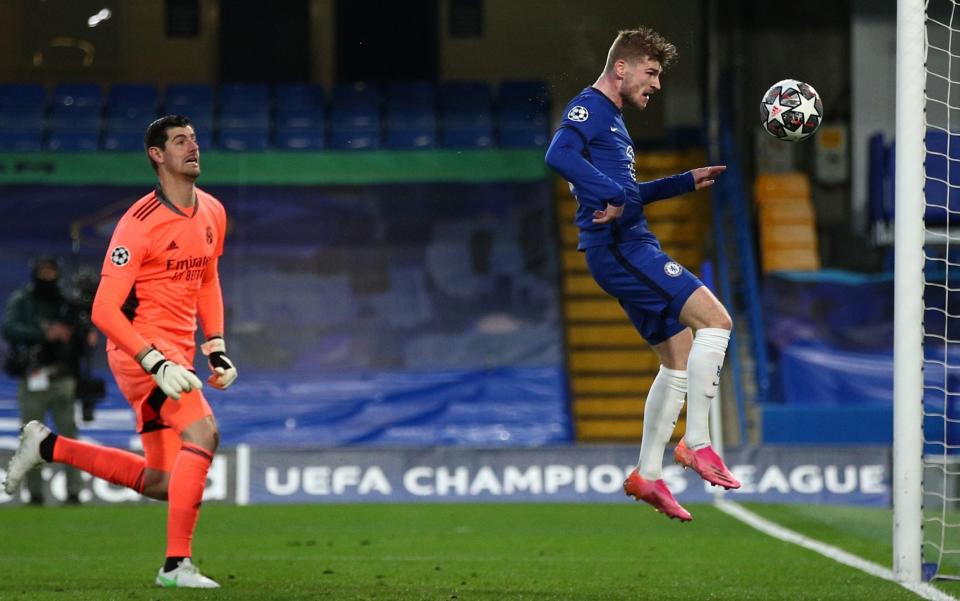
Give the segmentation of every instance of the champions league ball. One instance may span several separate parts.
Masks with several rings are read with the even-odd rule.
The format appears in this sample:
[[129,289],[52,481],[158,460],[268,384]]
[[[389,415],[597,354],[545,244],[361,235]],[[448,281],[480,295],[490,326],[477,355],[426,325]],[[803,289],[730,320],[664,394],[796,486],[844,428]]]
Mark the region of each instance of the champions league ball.
[[808,84],[791,79],[785,79],[774,84],[766,92],[761,103],[761,122],[765,131],[776,138],[792,142],[799,142],[811,136],[821,124],[823,109],[821,100],[815,89]]

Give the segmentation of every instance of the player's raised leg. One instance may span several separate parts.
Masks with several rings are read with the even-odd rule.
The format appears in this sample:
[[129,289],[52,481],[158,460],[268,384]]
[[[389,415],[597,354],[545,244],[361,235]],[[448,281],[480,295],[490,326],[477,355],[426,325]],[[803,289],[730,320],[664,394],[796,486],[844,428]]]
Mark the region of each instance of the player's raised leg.
[[674,451],[675,460],[686,468],[694,469],[703,479],[715,485],[730,489],[740,488],[740,483],[729,471],[718,454],[712,448],[709,429],[709,411],[718,390],[722,367],[732,328],[732,320],[724,307],[706,287],[702,286],[693,293],[685,303],[680,314],[680,321],[697,330],[687,362],[688,378],[686,429],[684,437]]
[[38,421],[31,421],[22,428],[19,445],[8,466],[4,489],[7,494],[13,494],[18,489],[25,473],[45,462],[55,462],[72,466],[104,480],[142,492],[145,465],[143,457],[120,449],[91,444],[57,435],[46,426]]

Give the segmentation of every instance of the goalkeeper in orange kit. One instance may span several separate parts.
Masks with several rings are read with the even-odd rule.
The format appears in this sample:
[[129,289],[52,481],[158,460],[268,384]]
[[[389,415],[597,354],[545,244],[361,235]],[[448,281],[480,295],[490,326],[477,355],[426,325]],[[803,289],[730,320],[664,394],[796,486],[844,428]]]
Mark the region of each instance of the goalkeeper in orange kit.
[[65,463],[154,499],[168,500],[166,562],[155,579],[158,586],[174,588],[218,588],[217,582],[201,574],[191,561],[191,542],[198,518],[207,474],[220,437],[210,406],[201,392],[202,384],[192,369],[198,317],[206,340],[201,346],[212,372],[207,382],[217,389],[227,389],[237,378],[237,369],[225,354],[223,305],[218,269],[226,226],[226,213],[220,201],[194,186],[200,171],[200,155],[194,130],[188,118],[174,114],[152,122],[145,133],[145,149],[159,180],[157,187],[132,205],[118,222],[103,264],[101,282],[93,306],[92,320],[106,335],[108,363],[120,389],[134,410],[145,456],[118,449],[85,443],[58,435],[37,420],[24,425],[18,449],[9,464],[4,489],[9,495],[16,491],[26,472],[45,462]]

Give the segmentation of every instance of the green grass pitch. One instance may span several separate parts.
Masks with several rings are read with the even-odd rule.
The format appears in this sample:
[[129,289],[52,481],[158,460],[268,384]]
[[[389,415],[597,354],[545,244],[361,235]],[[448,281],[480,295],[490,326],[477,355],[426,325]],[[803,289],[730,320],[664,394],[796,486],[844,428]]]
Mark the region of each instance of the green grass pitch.
[[[706,504],[689,506],[696,519],[687,525],[668,520],[641,504],[617,504],[476,504],[237,506],[212,504],[205,506],[194,543],[195,563],[224,586],[218,591],[170,591],[154,588],[153,580],[164,553],[165,506],[158,504],[64,508],[12,508],[0,510],[0,600],[276,599],[392,600],[708,600],[755,601],[811,599],[852,601],[919,599],[904,589],[752,530]],[[835,521],[826,518],[835,508],[749,506],[767,517],[883,564],[890,565],[889,511],[842,510]]]

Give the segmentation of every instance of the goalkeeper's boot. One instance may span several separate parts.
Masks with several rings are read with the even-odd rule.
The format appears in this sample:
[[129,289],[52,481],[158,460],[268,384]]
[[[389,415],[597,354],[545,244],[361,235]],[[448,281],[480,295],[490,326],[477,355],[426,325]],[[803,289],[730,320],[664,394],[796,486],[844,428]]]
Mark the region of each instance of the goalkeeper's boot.
[[658,511],[672,519],[676,518],[683,522],[692,520],[691,514],[678,503],[661,478],[654,481],[643,479],[635,468],[623,483],[624,493],[638,501],[643,501],[651,505]]
[[51,434],[51,430],[39,421],[33,420],[22,427],[18,447],[7,467],[5,480],[3,486],[4,490],[8,495],[12,495],[17,491],[24,476],[32,469],[45,462],[40,453],[40,443]]
[[685,468],[690,468],[697,472],[704,480],[715,486],[720,486],[728,490],[740,488],[741,484],[730,472],[718,454],[708,445],[695,451],[688,448],[682,439],[674,450],[674,457],[676,462]]
[[220,585],[215,581],[201,574],[198,568],[192,564],[190,558],[184,558],[175,569],[168,571],[164,571],[162,567],[157,576],[155,581],[158,586],[165,588],[200,588],[205,589],[220,588]]

